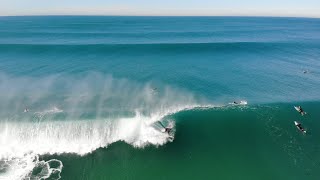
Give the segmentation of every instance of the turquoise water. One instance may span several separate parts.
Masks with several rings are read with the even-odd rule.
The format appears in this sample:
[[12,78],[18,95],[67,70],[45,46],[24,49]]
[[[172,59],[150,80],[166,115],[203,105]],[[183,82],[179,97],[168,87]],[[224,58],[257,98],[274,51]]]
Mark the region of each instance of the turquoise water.
[[[316,179],[320,176],[319,112],[320,66],[319,60],[320,48],[320,19],[294,18],[223,17],[130,17],[40,16],[36,17],[0,17],[0,179],[46,178],[51,179],[240,179]],[[158,121],[173,127],[172,138],[164,132]],[[293,121],[299,121],[308,130],[306,135],[301,134],[294,125]],[[293,105],[301,105],[308,115],[302,116],[294,110]],[[248,105],[230,106],[229,102],[247,100]]]

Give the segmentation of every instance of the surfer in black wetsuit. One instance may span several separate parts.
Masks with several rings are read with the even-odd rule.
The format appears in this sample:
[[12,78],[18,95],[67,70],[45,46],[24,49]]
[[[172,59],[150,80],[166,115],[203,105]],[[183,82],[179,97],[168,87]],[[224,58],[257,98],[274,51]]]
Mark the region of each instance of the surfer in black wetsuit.
[[164,132],[169,134],[170,136],[170,132],[172,131],[172,128],[166,127],[159,121],[157,122],[163,127],[165,131]]
[[172,129],[173,128],[168,128],[167,126],[165,129],[165,133],[166,131],[169,135],[170,133]]
[[301,123],[297,123],[296,126],[300,131],[306,133],[305,129],[302,127]]
[[299,124],[295,125],[302,131],[304,130],[300,122]]
[[300,107],[302,106],[298,106],[298,112],[302,115],[306,114],[306,112],[304,112],[304,110]]

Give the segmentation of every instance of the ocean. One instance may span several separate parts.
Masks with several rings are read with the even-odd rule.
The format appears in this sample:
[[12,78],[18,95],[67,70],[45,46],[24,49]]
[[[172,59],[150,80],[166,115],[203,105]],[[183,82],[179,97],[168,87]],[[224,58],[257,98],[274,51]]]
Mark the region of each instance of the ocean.
[[[28,179],[99,180],[109,179],[120,180],[143,179],[217,179],[232,180],[236,179],[255,180],[285,179],[296,180],[315,180],[320,178],[320,19],[312,18],[250,17],[169,17],[83,16],[22,16],[18,17],[0,17],[0,180]],[[296,128],[294,121],[299,121],[308,133],[302,133]],[[300,106],[308,113],[302,117],[293,106]],[[171,131],[166,133],[163,127],[170,127]],[[232,104],[241,102],[246,100],[247,104]]]

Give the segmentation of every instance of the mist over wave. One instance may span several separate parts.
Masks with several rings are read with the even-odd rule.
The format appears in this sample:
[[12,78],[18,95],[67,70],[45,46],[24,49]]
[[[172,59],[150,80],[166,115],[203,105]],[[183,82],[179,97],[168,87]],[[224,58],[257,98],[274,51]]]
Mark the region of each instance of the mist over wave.
[[[2,167],[7,177],[20,178],[26,175],[34,168],[38,167],[40,163],[37,159],[38,155],[49,154],[72,153],[83,155],[101,147],[106,147],[110,144],[119,141],[123,141],[136,147],[143,147],[147,145],[162,145],[170,140],[168,134],[162,132],[162,127],[157,126],[155,122],[172,113],[188,108],[199,106],[200,104],[192,94],[185,91],[166,86],[155,85],[151,82],[145,84],[122,79],[118,79],[98,73],[90,73],[83,76],[73,76],[64,74],[45,77],[12,77],[4,74],[0,75],[1,106],[0,135],[0,159],[10,165]],[[45,165],[42,170],[49,173],[49,166]],[[163,124],[174,123],[167,119]],[[52,175],[44,173],[43,177]]]
[[121,117],[125,114],[134,114],[138,111],[145,115],[150,115],[156,113],[165,113],[170,109],[183,105],[194,104],[196,100],[191,93],[165,85],[150,82],[146,83],[132,82],[126,79],[116,79],[111,76],[95,73],[88,73],[90,74],[77,76],[65,75],[53,75],[45,77],[11,77],[4,74],[0,75],[0,85],[1,115],[5,115],[12,114],[17,115],[26,108],[30,109],[30,112],[38,112],[47,110],[53,107],[61,109],[67,113],[65,119],[80,119],[85,116],[92,115],[98,119],[102,117],[116,116]]

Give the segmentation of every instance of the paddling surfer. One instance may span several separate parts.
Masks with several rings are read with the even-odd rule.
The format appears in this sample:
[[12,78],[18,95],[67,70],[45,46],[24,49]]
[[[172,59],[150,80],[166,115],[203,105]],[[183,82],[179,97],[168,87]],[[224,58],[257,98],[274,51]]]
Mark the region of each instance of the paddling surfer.
[[301,115],[305,115],[307,113],[300,107],[302,106],[298,106],[298,111]]
[[294,121],[294,122],[296,126],[301,132],[306,133],[306,130],[302,127],[301,123],[300,123],[296,121]]

